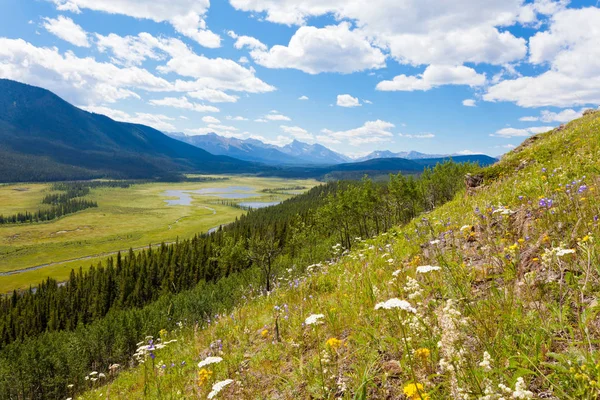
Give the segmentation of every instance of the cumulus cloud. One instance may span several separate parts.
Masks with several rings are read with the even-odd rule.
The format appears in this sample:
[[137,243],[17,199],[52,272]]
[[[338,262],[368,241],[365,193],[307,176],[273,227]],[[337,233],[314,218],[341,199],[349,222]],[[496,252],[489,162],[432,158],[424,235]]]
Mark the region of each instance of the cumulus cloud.
[[83,47],[90,47],[90,45],[87,32],[82,27],[75,23],[72,19],[61,15],[57,19],[48,18],[44,18],[43,27],[51,33],[60,38],[76,46]]
[[476,101],[473,99],[466,99],[462,101],[462,105],[468,107],[476,107]]
[[162,99],[154,99],[149,101],[150,104],[157,106],[164,106],[192,110],[198,112],[218,112],[220,111],[217,107],[196,103],[191,102],[184,96],[178,98],[174,97],[166,97]]
[[541,111],[540,117],[534,116],[529,116],[523,117],[519,119],[520,121],[531,122],[537,121],[548,122],[560,122],[562,123],[571,121],[580,117],[583,115],[583,110],[578,111],[571,109],[566,109],[559,112],[553,112],[546,110]]
[[414,90],[426,91],[439,86],[446,85],[457,85],[480,86],[484,84],[486,80],[485,74],[479,74],[472,68],[460,65],[459,66],[437,65],[429,65],[422,74],[415,76],[408,76],[404,74],[394,77],[394,80],[382,81],[377,84],[376,89],[382,91],[416,91]]
[[290,40],[288,46],[277,45],[266,51],[258,49],[253,50],[250,54],[256,63],[268,68],[290,68],[297,69],[310,74],[315,74],[326,72],[350,73],[370,69],[384,68],[386,57],[381,50],[373,46],[362,33],[356,30],[350,30],[350,24],[344,21],[338,25],[333,25],[322,28],[307,26],[300,27]]
[[514,128],[510,127],[501,129],[490,135],[491,136],[503,137],[507,138],[514,137],[524,137],[529,136],[532,134],[536,134],[546,132],[555,128],[551,126],[538,126],[540,127],[518,128]]
[[301,140],[310,141],[314,140],[314,136],[306,130],[300,127],[296,126],[291,126],[281,125],[280,127],[283,131],[283,132],[292,136],[296,139]]
[[425,133],[421,134],[398,134],[398,136],[407,138],[412,139],[425,139],[434,138],[435,136],[434,134],[430,133]]
[[251,50],[255,50],[255,49],[263,51],[267,51],[267,46],[259,40],[255,38],[250,36],[238,35],[233,31],[229,31],[228,34],[231,38],[236,39],[234,46],[237,49],[242,49],[245,47]]
[[248,119],[244,117],[240,116],[231,116],[230,115],[226,116],[227,121],[228,120],[239,121],[248,121]]
[[592,7],[577,9],[566,9],[556,12],[551,18],[548,30],[536,33],[529,41],[530,52],[529,61],[533,64],[550,67],[547,71],[535,76],[526,76],[502,81],[490,87],[483,98],[488,101],[509,101],[523,107],[541,107],[546,106],[567,107],[600,103],[600,34],[600,9]]
[[205,127],[198,128],[192,129],[186,129],[185,132],[190,135],[205,135],[210,133],[214,133],[222,136],[229,137],[233,137],[240,138],[244,136],[243,134],[239,133],[237,128],[232,126],[223,125],[215,123],[210,123]]
[[341,107],[346,107],[348,108],[361,106],[361,105],[358,99],[348,94],[342,94],[337,96],[337,105]]
[[391,140],[394,135],[390,130],[396,126],[392,123],[380,120],[376,120],[374,121],[367,121],[360,127],[344,131],[333,131],[328,129],[324,129],[320,132],[324,135],[317,136],[318,140],[325,143],[336,144],[344,142],[348,142],[353,146],[369,143],[387,142]]
[[220,90],[205,88],[189,93],[189,96],[195,98],[202,100],[208,101],[214,103],[222,103],[227,102],[234,103],[238,101],[239,96],[230,95]]
[[110,63],[98,62],[91,58],[81,58],[70,52],[60,53],[58,49],[37,47],[21,39],[0,38],[0,77],[11,79],[43,87],[56,93],[73,103],[87,105],[114,102],[118,100],[131,97],[140,98],[132,89],[159,92],[173,90],[173,85],[165,79],[156,76],[144,69],[133,67],[123,68]]
[[298,100],[309,100],[309,98],[307,96],[303,95],[299,97]]
[[178,39],[172,38],[157,38],[146,32],[142,32],[135,36],[122,36],[112,33],[106,36],[95,33],[97,49],[101,52],[111,53],[111,60],[117,64],[126,65],[141,65],[146,59],[159,60],[165,60],[168,55],[173,56],[182,55],[191,52],[187,45]]
[[103,106],[82,106],[81,108],[87,111],[99,114],[105,115],[117,121],[146,125],[162,131],[175,131],[176,129],[174,125],[169,122],[175,119],[161,114],[152,114],[136,112],[134,116],[123,111]]
[[[524,8],[523,0],[459,0],[451,2],[442,2],[434,0],[413,1],[379,0],[329,0],[325,1],[303,0],[229,0],[236,9],[252,12],[265,12],[265,20],[288,25],[304,25],[309,18],[330,14],[340,20],[347,19],[354,21],[361,32],[379,45],[388,49],[393,57],[400,62],[416,65],[425,64],[461,64],[467,62],[501,64],[518,60],[526,55],[527,48],[524,40],[501,28],[517,23],[534,23],[543,10],[549,12],[550,4]],[[555,3],[549,0],[544,3]]]
[[52,0],[59,10],[67,10],[78,12],[82,9],[89,9],[114,14],[128,15],[135,18],[148,19],[158,22],[169,21],[178,32],[196,41],[203,46],[211,48],[220,47],[220,36],[215,34],[208,29],[203,18],[210,5],[210,0],[155,0],[151,1],[141,0]]
[[221,121],[216,118],[212,116],[206,116],[202,118],[202,121],[206,123],[219,124],[220,124]]

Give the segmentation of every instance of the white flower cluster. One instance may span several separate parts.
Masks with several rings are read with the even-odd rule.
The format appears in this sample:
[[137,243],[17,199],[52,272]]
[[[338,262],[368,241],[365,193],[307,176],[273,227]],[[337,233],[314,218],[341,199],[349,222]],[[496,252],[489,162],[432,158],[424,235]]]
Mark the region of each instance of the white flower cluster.
[[407,277],[407,280],[405,285],[403,289],[407,294],[409,299],[412,300],[419,298],[422,296],[423,292],[422,288],[418,281],[410,277]]
[[212,391],[208,394],[207,398],[210,399],[214,398],[220,391],[228,385],[234,382],[232,379],[227,379],[222,381],[216,382],[212,387]]
[[463,347],[464,335],[459,327],[467,325],[467,321],[456,308],[453,299],[448,299],[446,304],[438,315],[438,321],[441,332],[441,338],[438,344],[441,356],[439,363],[441,370],[449,374],[452,394],[454,399],[460,399],[467,398],[464,389],[459,385],[457,372],[465,363],[465,350]]
[[405,300],[401,300],[397,298],[393,298],[383,302],[377,303],[374,310],[383,309],[388,309],[386,310],[395,309],[400,309],[412,313],[416,313],[416,309],[408,302]]
[[515,389],[513,390],[509,387],[503,384],[498,385],[499,389],[503,391],[505,394],[510,395],[514,399],[524,400],[528,399],[532,399],[534,395],[531,391],[527,390],[527,386],[524,381],[523,377],[519,377],[515,384]]

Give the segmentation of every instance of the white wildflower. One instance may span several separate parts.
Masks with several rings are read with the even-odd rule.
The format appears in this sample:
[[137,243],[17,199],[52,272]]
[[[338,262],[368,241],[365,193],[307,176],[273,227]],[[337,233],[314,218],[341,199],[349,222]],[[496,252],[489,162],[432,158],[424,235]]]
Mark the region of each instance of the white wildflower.
[[390,264],[394,263],[394,259],[392,258],[391,258],[386,261]]
[[225,379],[227,380],[220,381],[215,383],[212,387],[212,391],[208,394],[207,398],[210,399],[214,398],[220,391],[228,385],[234,382],[233,381],[232,379]]
[[557,257],[561,257],[566,255],[575,253],[575,250],[573,249],[564,249],[560,248],[556,250],[556,255]]
[[491,370],[491,362],[492,360],[490,354],[486,351],[484,351],[483,355],[483,359],[479,364],[484,370],[489,371]]
[[413,300],[422,296],[423,292],[423,291],[418,281],[410,277],[407,277],[407,281],[404,287],[405,292],[408,294],[408,299]]
[[381,308],[386,309],[390,309],[397,308],[412,313],[416,313],[416,308],[412,307],[410,303],[405,300],[401,300],[397,298],[393,298],[383,302],[377,303],[375,307],[376,310]]
[[512,392],[512,397],[515,399],[529,399],[533,398],[533,392],[532,392],[528,390],[523,378],[519,377],[515,385],[515,389],[513,393]]
[[422,266],[418,266],[416,270],[417,273],[427,273],[432,271],[436,271],[441,269],[441,267],[437,266],[426,265]]
[[220,357],[208,357],[199,363],[198,364],[198,368],[201,368],[211,364],[220,363],[223,359]]
[[461,231],[463,231],[471,229],[471,225],[465,225],[461,227],[460,230]]
[[321,319],[325,317],[324,316],[323,314],[313,314],[306,318],[305,323],[307,325],[313,325],[322,323]]
[[392,276],[396,277],[403,271],[399,269],[395,271],[392,274]]
[[431,246],[432,245],[436,245],[440,243],[441,241],[439,239],[435,239],[437,240],[430,241]]

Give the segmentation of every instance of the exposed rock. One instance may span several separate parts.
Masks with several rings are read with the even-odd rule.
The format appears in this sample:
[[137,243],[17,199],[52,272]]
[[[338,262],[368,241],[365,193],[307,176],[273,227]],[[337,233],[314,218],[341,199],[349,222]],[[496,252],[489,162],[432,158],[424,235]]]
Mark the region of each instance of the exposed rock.
[[474,188],[478,187],[482,185],[484,180],[483,175],[484,174],[476,174],[474,175],[469,173],[465,175],[465,183],[468,189],[469,188]]

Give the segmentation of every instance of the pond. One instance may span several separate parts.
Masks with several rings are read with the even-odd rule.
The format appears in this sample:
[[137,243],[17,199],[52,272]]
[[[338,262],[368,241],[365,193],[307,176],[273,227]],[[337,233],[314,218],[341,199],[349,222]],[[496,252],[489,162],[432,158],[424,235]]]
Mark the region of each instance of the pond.
[[254,209],[264,208],[276,205],[281,203],[281,201],[276,201],[274,202],[241,202],[237,205],[245,208]]
[[206,188],[195,190],[166,190],[163,194],[164,196],[173,197],[179,197],[176,199],[165,200],[168,206],[184,205],[188,206],[192,204],[193,199],[192,194],[197,194],[205,196],[216,197],[226,199],[242,199],[260,196],[255,190],[255,188],[247,186],[228,186],[230,187],[214,188]]

